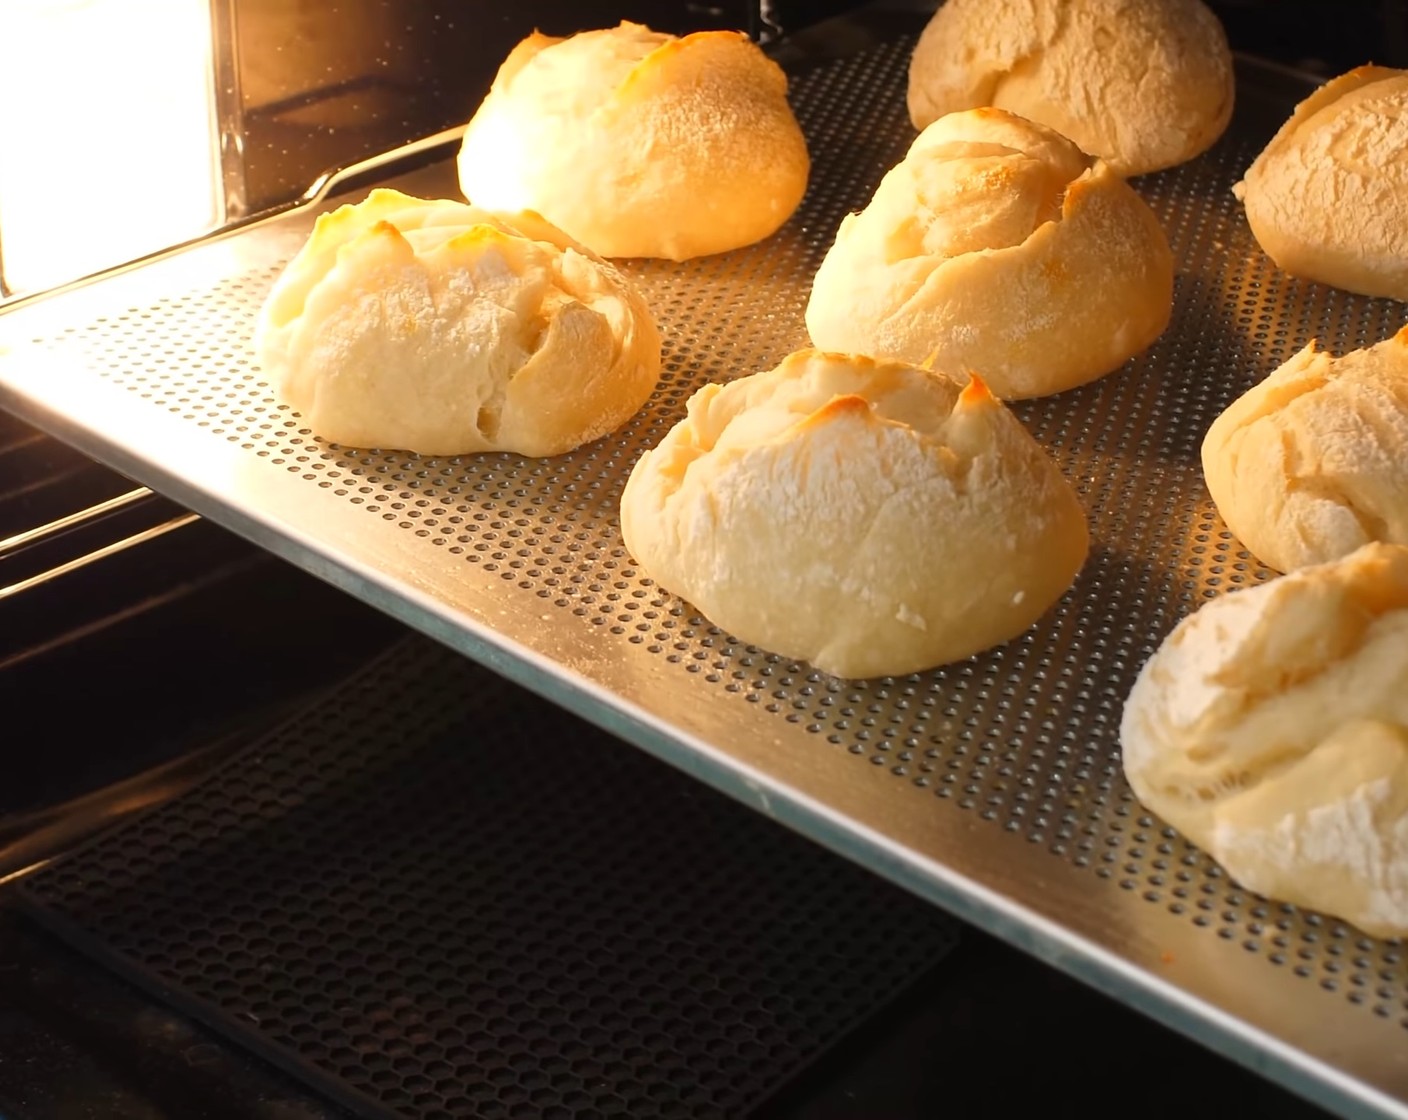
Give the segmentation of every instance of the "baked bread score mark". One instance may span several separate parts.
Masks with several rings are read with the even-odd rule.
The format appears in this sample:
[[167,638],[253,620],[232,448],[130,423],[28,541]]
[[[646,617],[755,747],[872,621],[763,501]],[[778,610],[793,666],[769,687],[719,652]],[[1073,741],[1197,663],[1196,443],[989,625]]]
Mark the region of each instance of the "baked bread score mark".
[[888,172],[865,209],[845,218],[814,279],[805,319],[813,344],[824,349],[884,356],[917,363],[932,355],[941,369],[976,370],[999,398],[1017,399],[1058,393],[1108,374],[1154,342],[1167,326],[1172,311],[1173,263],[1166,239],[1151,209],[1107,166],[1050,129],[998,109],[976,109],[944,117],[921,132],[902,161]]
[[1005,109],[1054,129],[1086,151],[1105,160],[1118,175],[1133,176],[1174,166],[1198,156],[1220,137],[1230,121],[1234,100],[1232,55],[1219,20],[1201,0],[946,0],[926,26],[910,62],[907,104],[914,127],[923,129],[946,114],[983,106]]
[[1408,301],[1408,71],[1366,65],[1335,78],[1302,102],[1234,188],[1257,242],[1277,266],[1290,274],[1361,294]]
[[621,528],[626,547],[649,576],[739,639],[842,677],[901,675],[960,659],[1022,633],[1067,590],[1086,558],[1089,536],[1079,499],[1046,453],[977,377],[966,385],[906,364],[807,350],[792,354],[773,370],[702,388],[689,400],[686,417],[636,463],[621,498]]
[[1372,347],[1336,357],[1317,348],[1314,341],[1231,404],[1211,425],[1202,443],[1201,458],[1208,489],[1227,527],[1263,564],[1283,572],[1327,562],[1374,541],[1408,545],[1408,463],[1402,451],[1408,444],[1408,331],[1408,327]]
[[810,163],[803,135],[787,101],[785,73],[741,32],[708,31],[677,38],[625,21],[617,27],[556,38],[535,33],[512,50],[466,130],[458,160],[460,187],[471,202],[499,210],[535,209],[602,256],[685,259],[739,248],[770,236],[792,215],[804,195]]
[[276,282],[256,321],[255,348],[262,370],[279,397],[299,412],[316,435],[347,446],[403,449],[433,456],[504,450],[538,456],[560,454],[615,430],[642,406],[659,380],[661,339],[648,307],[624,276],[531,211],[502,215],[450,200],[425,200],[378,188],[363,201],[320,216],[309,239]]
[[1125,704],[1120,730],[1125,773],[1139,800],[1217,858],[1241,887],[1346,919],[1376,937],[1408,935],[1408,547],[1375,543],[1348,556],[1212,600],[1180,623],[1143,668]]

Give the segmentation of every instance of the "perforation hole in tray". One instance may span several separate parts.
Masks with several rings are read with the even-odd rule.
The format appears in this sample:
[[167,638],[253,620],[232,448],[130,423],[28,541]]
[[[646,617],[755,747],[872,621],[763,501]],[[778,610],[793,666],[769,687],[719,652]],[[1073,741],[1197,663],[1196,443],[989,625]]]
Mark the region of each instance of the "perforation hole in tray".
[[1112,376],[1055,398],[1018,403],[1013,408],[1077,486],[1091,514],[1095,547],[1073,590],[1037,627],[1012,643],[963,663],[909,678],[840,683],[725,634],[641,575],[620,543],[615,509],[629,466],[681,416],[686,398],[700,384],[771,366],[806,339],[801,317],[812,275],[846,211],[861,206],[913,137],[903,106],[909,41],[900,40],[795,79],[793,98],[816,161],[808,197],[782,232],[760,246],[679,265],[626,262],[658,315],[666,342],[665,377],[647,407],[617,434],[571,454],[540,462],[498,454],[442,459],[332,446],[314,438],[269,393],[250,360],[249,339],[260,303],[283,263],[271,262],[221,286],[100,321],[49,342],[82,350],[108,379],[487,572],[608,640],[636,645],[702,682],[701,702],[742,703],[808,732],[807,741],[888,771],[914,795],[969,811],[1196,924],[1395,1022],[1404,1015],[1408,978],[1395,945],[1373,941],[1345,962],[1332,948],[1358,938],[1352,929],[1236,892],[1213,862],[1139,809],[1120,773],[1116,738],[1120,706],[1138,668],[1177,621],[1207,598],[1270,576],[1225,530],[1203,486],[1197,452],[1206,427],[1228,403],[1314,337],[1336,353],[1373,343],[1402,325],[1396,307],[1284,276],[1256,247],[1230,188],[1268,137],[1235,125],[1214,149],[1189,165],[1134,181],[1165,227],[1178,264],[1174,323],[1152,349]]

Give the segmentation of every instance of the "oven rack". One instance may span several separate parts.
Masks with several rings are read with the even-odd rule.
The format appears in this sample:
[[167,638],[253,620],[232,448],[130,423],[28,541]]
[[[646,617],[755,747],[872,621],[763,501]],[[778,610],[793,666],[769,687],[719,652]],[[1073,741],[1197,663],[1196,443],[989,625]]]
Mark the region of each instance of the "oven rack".
[[[569,455],[537,461],[506,454],[439,459],[330,445],[314,437],[263,385],[249,345],[255,315],[272,281],[306,238],[316,213],[363,192],[329,198],[0,315],[0,404],[130,476],[885,877],[1346,1115],[1408,1117],[1408,975],[1401,946],[1240,890],[1208,858],[1137,804],[1121,775],[1116,732],[1122,701],[1140,666],[1174,624],[1206,598],[1267,577],[1222,526],[1202,485],[1196,450],[1209,422],[1230,401],[1314,336],[1337,352],[1379,340],[1401,325],[1396,307],[1282,276],[1257,249],[1229,189],[1310,83],[1276,68],[1239,59],[1237,117],[1217,148],[1181,168],[1134,181],[1164,223],[1178,263],[1174,324],[1149,352],[1096,384],[1015,409],[1079,489],[1092,519],[1093,554],[1073,589],[1031,632],[999,649],[927,674],[862,682],[839,681],[735,640],[644,579],[620,542],[615,503],[634,458],[663,435],[698,385],[769,367],[806,340],[801,315],[811,277],[843,214],[862,205],[913,136],[903,105],[911,38],[858,35],[840,58],[789,52],[795,106],[814,155],[813,182],[800,211],[776,237],[746,250],[682,264],[625,262],[657,313],[665,340],[665,378],[646,408],[620,432]],[[389,164],[382,184],[428,196],[457,196],[451,146],[439,161],[399,175]],[[319,657],[319,633],[270,634]]]

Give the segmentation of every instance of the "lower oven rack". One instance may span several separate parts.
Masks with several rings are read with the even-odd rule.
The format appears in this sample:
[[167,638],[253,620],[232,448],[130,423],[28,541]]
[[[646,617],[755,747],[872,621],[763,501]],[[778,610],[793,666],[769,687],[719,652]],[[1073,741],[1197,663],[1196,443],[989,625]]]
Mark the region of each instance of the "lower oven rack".
[[[814,155],[813,182],[801,210],[779,234],[757,247],[683,264],[626,262],[659,317],[666,345],[664,381],[645,409],[619,433],[565,456],[538,461],[505,454],[439,459],[330,445],[314,437],[264,386],[249,347],[253,322],[268,287],[308,234],[318,206],[292,212],[0,316],[0,403],[118,469],[869,868],[1330,1107],[1354,1115],[1408,1117],[1408,975],[1401,946],[1238,889],[1207,857],[1138,805],[1120,774],[1117,729],[1122,701],[1140,666],[1178,619],[1206,598],[1268,576],[1224,529],[1202,485],[1197,453],[1202,434],[1220,409],[1314,336],[1337,352],[1377,341],[1402,325],[1396,306],[1297,281],[1278,272],[1256,247],[1229,189],[1309,84],[1274,68],[1239,60],[1238,111],[1226,138],[1197,161],[1134,183],[1162,219],[1178,263],[1174,324],[1152,350],[1101,382],[1016,410],[1077,486],[1092,517],[1093,554],[1073,589],[1031,632],[1001,648],[940,670],[902,678],[846,683],[734,640],[642,577],[620,541],[615,506],[630,465],[666,432],[698,385],[769,367],[806,340],[801,318],[810,279],[844,213],[862,205],[913,136],[903,102],[911,37],[860,40],[860,52],[795,67],[792,96]],[[452,151],[442,161],[383,181],[413,194],[456,197]],[[271,634],[319,656],[318,633]]]
[[[629,1120],[714,1120],[775,1112],[791,1081],[930,974],[958,944],[958,925],[942,913],[536,699],[432,641],[413,633],[222,761],[198,787],[25,880],[17,900],[23,913],[172,1007],[273,1063],[364,1120],[494,1120],[565,1117]],[[223,1115],[315,1118],[301,1109],[274,1110],[264,1102]]]

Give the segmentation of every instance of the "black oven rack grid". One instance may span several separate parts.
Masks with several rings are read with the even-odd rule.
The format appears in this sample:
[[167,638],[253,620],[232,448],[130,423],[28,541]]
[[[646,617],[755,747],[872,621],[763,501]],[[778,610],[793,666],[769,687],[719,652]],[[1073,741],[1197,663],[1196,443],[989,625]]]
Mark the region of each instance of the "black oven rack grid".
[[121,973],[365,1116],[440,1120],[572,1117],[697,1118],[750,1115],[799,1071],[942,960],[957,941],[957,923],[919,901],[419,636],[410,637],[281,728],[229,760],[199,788],[29,879],[19,895],[26,911]]

